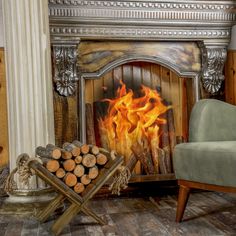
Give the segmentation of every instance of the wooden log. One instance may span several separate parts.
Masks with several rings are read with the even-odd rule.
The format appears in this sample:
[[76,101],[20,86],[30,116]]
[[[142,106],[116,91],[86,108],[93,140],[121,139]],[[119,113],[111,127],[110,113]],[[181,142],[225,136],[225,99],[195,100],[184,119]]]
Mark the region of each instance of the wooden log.
[[82,145],[82,143],[80,141],[76,140],[75,140],[71,143],[78,147],[81,147]]
[[173,171],[172,165],[173,161],[172,160],[173,156],[174,148],[176,145],[176,137],[175,132],[174,119],[174,115],[173,110],[171,107],[170,110],[169,108],[167,112],[168,128],[169,135],[170,157],[170,161],[169,159],[170,165],[169,170],[170,172],[168,173],[172,173]]
[[72,153],[69,151],[67,151],[63,149],[61,151],[62,155],[61,155],[63,159],[67,160],[72,158]]
[[46,167],[48,171],[52,172],[56,172],[60,167],[60,165],[58,161],[56,160],[50,159],[52,160],[48,160],[46,163]]
[[83,144],[79,141],[77,140],[75,140],[72,142],[75,146],[80,147],[80,150],[82,154],[86,154],[89,153],[89,145],[85,144]]
[[158,154],[158,150],[157,152],[158,145],[154,146],[156,147],[152,146],[151,149],[151,153],[152,153],[151,155],[153,163],[154,169],[155,174],[159,174],[160,170],[159,172],[159,163]]
[[167,173],[172,173],[172,164],[170,156],[171,156],[170,152],[170,148],[168,147],[164,147],[163,149],[165,153],[165,160],[167,171]]
[[94,154],[95,155],[99,154],[99,148],[97,146],[93,145],[91,145],[90,148],[90,153]]
[[154,169],[153,164],[151,158],[150,152],[143,146],[145,144],[141,144],[137,142],[131,146],[131,151],[132,149],[133,153],[136,157],[141,163],[143,167],[146,174],[154,174]]
[[63,181],[64,179],[64,181],[67,186],[71,187],[75,186],[77,182],[77,178],[74,174],[70,173],[67,173],[64,178]]
[[59,159],[61,156],[61,152],[60,148],[55,146],[56,145],[51,144],[47,144],[46,147],[46,149],[54,159]]
[[52,158],[52,157],[47,151],[45,147],[39,146],[35,149],[36,156],[37,155],[41,157]]
[[[160,126],[160,135],[161,143],[160,147],[164,150],[165,150],[165,158],[168,165],[167,169],[168,173],[170,173],[172,172],[171,163],[171,158],[170,143],[169,136],[168,119],[168,115],[166,111],[165,113],[161,115],[164,120],[165,118],[166,122],[166,123]],[[165,105],[167,106],[170,104],[166,102],[165,101]]]
[[134,154],[130,154],[132,155],[129,157],[127,164],[126,162],[126,167],[129,168],[129,169],[132,174],[132,170],[133,171],[135,167],[137,162],[138,162],[138,160]]
[[83,175],[80,179],[80,180],[82,184],[86,185],[90,184],[91,180],[87,174]]
[[76,156],[74,159],[74,160],[76,164],[80,164],[82,161],[82,156]]
[[96,106],[96,103],[93,103],[93,109],[94,113],[93,111],[94,121],[94,127],[95,137],[96,145],[100,147],[102,146],[101,143],[100,138],[99,127],[98,120],[99,118]]
[[107,156],[101,153],[98,153],[100,154],[96,155],[96,163],[99,165],[105,165],[106,164],[108,160]]
[[167,174],[168,172],[167,168],[166,161],[165,151],[163,149],[159,148],[157,148],[159,162],[160,172],[162,174]]
[[50,150],[44,147],[40,146],[38,147],[37,147],[35,151],[36,155],[40,156],[41,157],[49,158],[58,159],[61,157],[61,150],[59,149],[54,149],[56,150],[50,149]]
[[80,148],[81,148],[81,152],[82,154],[86,154],[89,153],[89,146],[87,144],[83,144]]
[[90,144],[96,145],[95,135],[94,126],[93,111],[92,104],[88,103],[85,104],[86,108],[85,112],[86,114],[86,133],[87,143]]
[[74,160],[70,159],[67,160],[66,159],[63,163],[63,166],[66,171],[73,171],[74,170],[76,165]]
[[98,102],[94,102],[94,113],[95,119],[94,117],[95,125],[95,133],[97,146],[100,146],[106,149],[109,149],[109,144],[106,135],[104,134],[105,132],[105,130],[100,128],[98,120],[104,118],[104,117],[107,113],[108,108],[109,106],[109,102],[105,101],[96,101]]
[[63,178],[66,174],[65,170],[63,168],[59,168],[56,172],[56,176],[59,178]]
[[63,147],[63,149],[69,152],[71,152],[72,155],[75,156],[75,157],[80,155],[80,147],[74,145],[74,144],[66,142],[67,143],[64,143],[62,147]]
[[80,177],[84,175],[85,171],[85,169],[83,165],[79,164],[80,165],[76,165],[76,167],[74,169],[73,173],[78,177]]
[[90,168],[88,167],[93,167],[96,163],[96,156],[95,156],[92,154],[86,154],[83,156],[82,163],[84,166]]
[[79,182],[74,186],[74,191],[79,194],[80,193],[82,193],[85,189],[85,188],[84,184],[83,184]]
[[88,176],[90,179],[94,179],[97,178],[97,177],[99,173],[99,171],[97,166],[92,166],[94,167],[89,168]]

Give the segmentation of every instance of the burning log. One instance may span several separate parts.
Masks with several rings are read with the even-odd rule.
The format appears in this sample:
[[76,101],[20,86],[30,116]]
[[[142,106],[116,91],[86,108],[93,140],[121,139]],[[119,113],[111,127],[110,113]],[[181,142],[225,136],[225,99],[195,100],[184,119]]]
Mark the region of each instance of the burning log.
[[151,148],[151,155],[153,163],[154,169],[154,173],[157,174],[159,173],[159,161],[158,150],[157,152],[158,145],[155,145],[155,148],[153,145]]
[[169,110],[168,108],[167,115],[168,128],[169,134],[169,138],[170,152],[172,158],[173,156],[173,152],[174,148],[176,145],[176,137],[175,132],[174,119],[174,115],[173,110],[171,107]]
[[106,130],[102,128],[99,124],[99,119],[103,118],[107,113],[108,107],[109,107],[108,102],[102,101],[96,102],[94,102],[94,119],[95,125],[94,125],[96,140],[97,145],[100,146],[101,146],[106,149],[109,149],[109,143],[107,138],[107,134]]
[[154,169],[150,153],[147,147],[145,147],[145,142],[144,140],[143,144],[137,143],[139,142],[134,143],[131,147],[131,149],[133,152],[135,156],[141,163],[143,167],[146,174],[154,174]]
[[[162,117],[166,122],[166,123],[161,125],[160,127],[161,141],[161,147],[165,152],[165,161],[167,164],[167,173],[171,173],[171,159],[170,144],[169,135],[168,120],[168,116],[166,111],[163,115],[162,113]],[[162,158],[161,156],[160,158]]]
[[165,151],[163,149],[159,148],[157,148],[158,156],[160,167],[160,173],[162,174],[166,174],[168,173],[168,169],[166,161],[167,160]]
[[135,155],[133,154],[132,154],[129,159],[126,165],[126,166],[129,170],[131,174],[134,169],[138,161]]
[[151,152],[151,156],[154,168],[154,173],[157,174],[159,173],[159,164],[157,148],[159,147],[159,137],[158,130],[159,132],[159,127],[156,126],[155,128],[149,130],[150,146]]
[[92,104],[88,103],[86,103],[86,131],[87,143],[90,144],[96,145],[95,134],[94,128],[94,124],[93,113]]

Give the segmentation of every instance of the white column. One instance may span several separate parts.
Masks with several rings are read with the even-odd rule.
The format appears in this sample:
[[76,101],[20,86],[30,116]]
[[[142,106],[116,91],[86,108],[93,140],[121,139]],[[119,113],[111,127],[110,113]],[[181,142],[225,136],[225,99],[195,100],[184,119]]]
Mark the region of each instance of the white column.
[[[5,34],[7,74],[8,100],[9,137],[10,163],[11,171],[16,165],[16,159],[19,154],[23,153],[27,153],[32,157],[35,153],[35,147],[40,145],[44,146],[48,143],[54,143],[54,126],[53,107],[52,86],[49,35],[48,0],[3,0],[3,18]],[[45,186],[43,182],[35,178],[30,182],[30,189],[36,190]],[[22,190],[26,187],[21,186]]]

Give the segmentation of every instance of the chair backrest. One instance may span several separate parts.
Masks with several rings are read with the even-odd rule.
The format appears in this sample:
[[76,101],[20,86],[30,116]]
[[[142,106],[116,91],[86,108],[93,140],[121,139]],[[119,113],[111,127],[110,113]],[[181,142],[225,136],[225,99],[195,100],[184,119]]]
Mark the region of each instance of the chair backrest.
[[189,134],[189,141],[192,142],[217,141],[236,141],[236,106],[217,100],[213,99],[203,99],[196,103],[192,111],[190,119]]

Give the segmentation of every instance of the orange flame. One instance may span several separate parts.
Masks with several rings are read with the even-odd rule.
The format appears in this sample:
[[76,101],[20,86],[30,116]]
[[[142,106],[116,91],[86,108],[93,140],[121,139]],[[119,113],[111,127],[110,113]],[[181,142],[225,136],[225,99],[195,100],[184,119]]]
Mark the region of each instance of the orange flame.
[[131,147],[135,142],[141,143],[142,139],[144,138],[148,140],[150,148],[154,145],[159,145],[159,135],[158,133],[160,124],[164,124],[166,121],[159,116],[167,111],[168,107],[163,104],[160,96],[156,90],[153,90],[143,85],[141,87],[141,97],[135,97],[134,92],[131,90],[127,91],[124,83],[120,82],[121,86],[117,91],[117,96],[113,99],[104,99],[109,102],[108,114],[103,118],[99,118],[99,127],[102,146],[111,150],[113,149],[125,157],[126,160],[132,154]]

